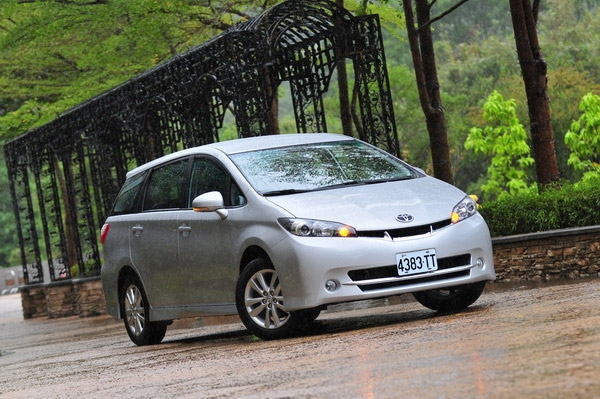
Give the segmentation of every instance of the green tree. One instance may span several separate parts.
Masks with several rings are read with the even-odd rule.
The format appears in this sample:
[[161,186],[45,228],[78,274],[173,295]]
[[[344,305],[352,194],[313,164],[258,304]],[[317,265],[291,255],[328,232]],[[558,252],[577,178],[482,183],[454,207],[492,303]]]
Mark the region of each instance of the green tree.
[[226,28],[257,14],[279,1],[267,0],[261,2],[246,0],[237,1],[199,2],[192,0],[165,1],[145,0],[41,0],[22,2],[0,0],[0,103],[0,138],[10,139],[51,120],[76,105],[118,85],[168,59],[208,40]]
[[[256,15],[279,1],[275,0],[223,0],[212,2],[200,2],[193,0],[161,1],[151,0],[0,0],[0,147],[5,142],[55,118],[73,107],[146,71],[170,58],[206,41],[236,23]],[[14,216],[3,155],[0,160],[0,266],[10,265],[17,260],[13,255],[18,247]]]
[[[500,35],[507,36],[511,33],[509,7],[507,1],[489,0],[477,0],[475,1],[469,1],[467,5],[458,9],[450,15],[439,21],[433,33],[436,41],[448,39],[456,43],[467,43],[478,42],[495,35]],[[434,7],[436,12],[449,9],[456,4],[456,0],[436,0]]]
[[421,107],[425,116],[430,143],[434,176],[453,185],[454,179],[450,158],[450,152],[448,136],[447,122],[443,105],[437,69],[431,24],[446,15],[468,0],[459,0],[453,7],[436,17],[431,17],[431,10],[436,1],[420,0],[414,0],[415,9],[413,12],[413,0],[402,0],[406,23],[407,35],[413,63]]
[[537,28],[540,0],[509,0],[516,48],[526,93],[529,113],[531,139],[534,152],[537,182],[543,186],[558,182],[560,178],[551,122],[550,102],[548,97],[547,64],[542,56],[537,33]]
[[583,180],[596,179],[600,177],[600,96],[589,93],[583,97],[579,107],[582,113],[579,119],[573,122],[569,130],[565,135],[565,142],[572,152],[569,157],[568,162],[574,169],[583,172]]
[[[438,22],[435,29],[436,51],[440,68],[440,83],[444,90],[444,104],[448,117],[449,135],[453,157],[456,185],[466,190],[485,170],[482,163],[484,157],[464,150],[464,141],[470,126],[482,126],[480,111],[487,96],[495,89],[506,97],[517,100],[517,115],[522,122],[528,119],[527,101],[515,51],[515,43],[510,30],[510,15],[507,2],[495,2],[493,6],[486,9],[487,15],[477,14],[489,0],[478,0],[458,9]],[[551,101],[552,126],[561,177],[575,182],[580,176],[566,163],[570,152],[564,142],[564,135],[571,123],[579,115],[577,107],[583,95],[590,91],[599,94],[600,68],[596,61],[600,56],[600,47],[596,45],[600,37],[600,24],[593,23],[600,15],[600,1],[575,2],[567,0],[549,0],[542,2],[539,16],[538,29],[540,44],[547,62],[552,67],[548,71],[548,91]],[[475,30],[471,38],[460,39],[456,35],[466,21],[483,21],[487,23],[508,23],[504,29]],[[452,0],[438,0],[441,7]]]
[[8,181],[7,170],[4,157],[4,152],[0,149],[0,239],[0,267],[7,267],[17,265],[17,259],[13,255],[17,253],[19,247],[18,240],[13,212],[13,204]]
[[487,171],[487,182],[481,186],[485,200],[493,200],[529,191],[532,187],[527,184],[527,168],[533,165],[534,161],[530,154],[526,131],[516,115],[516,102],[512,100],[506,100],[495,90],[488,98],[484,106],[483,117],[487,125],[483,128],[475,127],[471,128],[465,144],[466,149],[493,157]]

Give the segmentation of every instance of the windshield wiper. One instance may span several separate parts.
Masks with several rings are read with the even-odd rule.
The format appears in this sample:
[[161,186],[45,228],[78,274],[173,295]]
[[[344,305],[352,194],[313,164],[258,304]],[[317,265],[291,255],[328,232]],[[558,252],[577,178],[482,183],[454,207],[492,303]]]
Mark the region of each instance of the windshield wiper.
[[367,184],[370,182],[366,181],[351,180],[343,182],[334,184],[320,187],[315,189],[314,191],[326,190],[338,188],[343,187],[359,185]]
[[385,183],[398,181],[409,180],[413,179],[415,176],[411,174],[406,176],[392,178],[375,180],[364,182],[367,184]]
[[410,175],[408,176],[386,179],[364,180],[351,180],[343,182],[321,187],[313,190],[314,191],[325,190],[345,187],[352,186],[369,185],[374,184],[391,182],[404,180],[408,180],[414,177]]
[[266,197],[269,196],[287,195],[294,194],[303,193],[311,191],[314,191],[311,189],[284,189],[280,190],[276,190],[264,192],[261,194]]

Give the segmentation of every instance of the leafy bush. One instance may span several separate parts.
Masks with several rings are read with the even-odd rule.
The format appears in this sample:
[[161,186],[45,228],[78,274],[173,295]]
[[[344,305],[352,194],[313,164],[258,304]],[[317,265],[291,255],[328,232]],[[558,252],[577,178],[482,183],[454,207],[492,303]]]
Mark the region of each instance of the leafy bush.
[[481,206],[480,211],[487,222],[492,236],[495,237],[566,228],[580,227],[600,224],[600,178],[575,184],[566,184],[560,187],[547,189],[539,193],[530,193],[517,195],[486,203]]
[[575,170],[584,171],[583,180],[594,178],[598,178],[600,174],[600,96],[588,92],[583,98],[580,104],[580,109],[583,113],[578,120],[573,122],[570,129],[566,134],[564,138],[565,142],[572,152],[569,157],[568,162]]
[[515,99],[505,100],[499,92],[494,91],[488,98],[484,106],[483,117],[487,125],[483,128],[475,127],[471,128],[465,142],[465,149],[493,157],[487,172],[488,181],[480,187],[486,199],[496,200],[525,193],[531,190],[531,186],[527,182],[527,168],[534,164],[534,160],[530,155],[530,148],[527,142],[527,132],[519,120],[516,113],[516,103]]

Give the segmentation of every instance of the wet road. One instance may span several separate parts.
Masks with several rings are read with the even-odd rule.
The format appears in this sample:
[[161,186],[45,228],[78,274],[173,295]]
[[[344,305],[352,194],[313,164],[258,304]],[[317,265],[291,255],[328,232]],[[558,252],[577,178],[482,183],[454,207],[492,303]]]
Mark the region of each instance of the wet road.
[[249,335],[236,317],[195,319],[190,321],[176,321],[170,328],[162,345],[150,347],[135,347],[129,340],[121,323],[108,317],[22,320],[19,295],[0,297],[0,398],[171,398],[487,398],[600,398],[600,278],[575,283],[512,288],[498,284],[490,286],[479,301],[465,312],[449,315],[441,315],[423,308],[407,296],[388,300],[335,307],[317,318],[314,329],[302,336],[280,341],[260,341]]

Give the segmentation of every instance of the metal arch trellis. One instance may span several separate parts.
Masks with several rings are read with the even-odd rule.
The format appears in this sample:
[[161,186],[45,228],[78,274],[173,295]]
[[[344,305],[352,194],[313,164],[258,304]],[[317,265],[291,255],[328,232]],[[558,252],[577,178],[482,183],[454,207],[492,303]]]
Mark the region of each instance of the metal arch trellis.
[[243,137],[278,133],[276,109],[278,88],[284,82],[289,82],[298,132],[327,131],[323,99],[338,64],[352,63],[360,117],[359,137],[396,155],[399,150],[380,26],[377,15],[355,17],[334,3],[326,0],[289,0],[229,29],[216,37],[78,106],[51,122],[10,141],[4,146],[26,284],[44,282],[42,261],[48,261],[51,281],[80,276],[96,276],[100,271],[99,229],[108,212],[128,169],[170,152],[220,140],[219,133],[228,109],[233,110],[238,136]]

